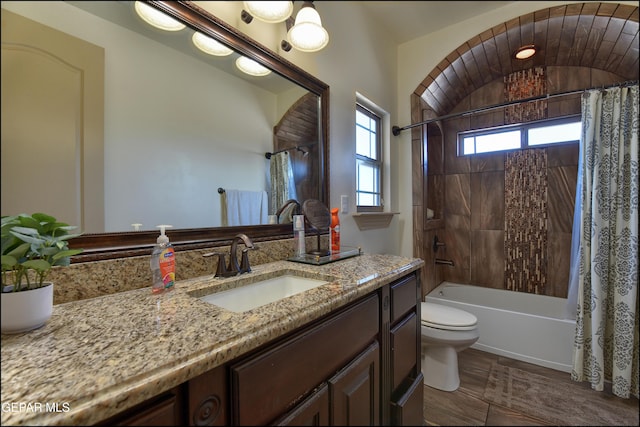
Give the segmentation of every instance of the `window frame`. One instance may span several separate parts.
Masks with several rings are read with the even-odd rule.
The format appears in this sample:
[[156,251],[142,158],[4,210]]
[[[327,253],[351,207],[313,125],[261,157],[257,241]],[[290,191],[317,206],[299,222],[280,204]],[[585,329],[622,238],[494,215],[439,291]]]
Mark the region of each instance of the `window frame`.
[[[577,122],[581,122],[581,115],[571,115],[563,117],[539,120],[525,123],[503,125],[486,128],[463,131],[457,132],[457,155],[460,157],[478,155],[482,155],[534,148],[542,148],[578,143],[580,139],[550,143],[529,145],[528,134],[530,129],[553,126]],[[464,139],[471,136],[475,137],[514,131],[514,130],[520,130],[520,147],[512,148],[491,151],[476,152],[464,154]]]
[[[356,148],[355,153],[355,194],[356,212],[383,212],[384,208],[383,181],[383,174],[384,166],[382,138],[383,128],[383,118],[377,113],[365,105],[362,102],[356,101],[356,115],[358,111],[376,121],[375,144],[378,158],[374,159],[358,154]],[[357,169],[359,161],[369,164],[376,168],[378,173],[377,182],[378,191],[373,193],[379,197],[379,205],[358,205],[359,195],[362,191],[359,190],[358,173]],[[357,119],[354,122],[356,133],[357,135]]]

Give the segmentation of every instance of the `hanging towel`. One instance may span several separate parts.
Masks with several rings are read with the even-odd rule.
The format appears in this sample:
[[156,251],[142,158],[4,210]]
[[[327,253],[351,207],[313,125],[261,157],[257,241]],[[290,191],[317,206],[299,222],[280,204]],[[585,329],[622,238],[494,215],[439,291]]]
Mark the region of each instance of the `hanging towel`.
[[297,199],[296,190],[291,162],[289,154],[287,151],[278,153],[272,155],[270,159],[271,200],[271,204],[270,208],[271,212],[275,214],[283,205],[288,200],[293,199]]
[[266,191],[253,191],[231,190],[227,189],[223,194],[223,226],[254,225],[267,224],[268,220],[268,196]]

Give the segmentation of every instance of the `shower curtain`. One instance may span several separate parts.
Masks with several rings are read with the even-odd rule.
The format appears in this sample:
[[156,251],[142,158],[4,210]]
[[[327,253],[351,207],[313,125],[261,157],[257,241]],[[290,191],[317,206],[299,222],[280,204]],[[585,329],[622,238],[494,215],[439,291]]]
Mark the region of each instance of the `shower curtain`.
[[593,390],[604,391],[604,381],[611,381],[612,393],[626,399],[631,394],[638,397],[638,345],[639,339],[638,316],[638,265],[639,157],[638,122],[639,112],[638,85],[631,86],[587,91],[582,96],[582,127],[576,210],[574,230],[579,236],[579,243],[574,248],[570,276],[577,280],[570,284],[569,297],[574,292],[577,298],[576,333],[574,345],[572,379],[576,381],[589,381]]
[[289,199],[297,199],[294,177],[289,153],[285,151],[278,153],[272,154],[270,161],[270,178],[271,184],[270,205],[270,214],[275,214],[280,207]]

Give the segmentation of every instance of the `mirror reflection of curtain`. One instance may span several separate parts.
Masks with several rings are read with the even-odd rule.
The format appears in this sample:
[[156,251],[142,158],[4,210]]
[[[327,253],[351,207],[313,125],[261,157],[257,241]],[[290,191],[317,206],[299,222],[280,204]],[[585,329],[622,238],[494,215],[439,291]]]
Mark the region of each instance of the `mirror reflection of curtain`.
[[291,199],[297,199],[297,197],[290,156],[287,151],[273,154],[270,159],[270,180],[271,184],[270,203],[270,213],[275,214],[278,209],[287,201]]
[[639,102],[638,85],[628,87],[587,91],[582,98],[582,132],[580,156],[579,193],[576,218],[580,223],[573,227],[579,234],[579,244],[572,248],[577,254],[571,259],[580,261],[571,265],[572,278],[577,277],[577,309],[572,379],[578,381],[589,381],[593,389],[603,392],[605,380],[611,381],[613,394],[627,399],[630,394],[638,398],[639,322],[638,284],[639,268],[639,159],[640,145],[638,133]]

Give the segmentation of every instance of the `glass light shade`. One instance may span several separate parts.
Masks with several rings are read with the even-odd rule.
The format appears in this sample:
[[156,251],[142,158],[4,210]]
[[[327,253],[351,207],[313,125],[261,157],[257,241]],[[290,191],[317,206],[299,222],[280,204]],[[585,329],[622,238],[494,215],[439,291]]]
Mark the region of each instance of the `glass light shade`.
[[303,7],[298,13],[296,17],[294,26],[288,32],[287,37],[290,44],[297,49],[304,52],[312,52],[319,51],[327,45],[329,40],[329,36],[327,31],[322,26],[320,17],[317,11],[312,7]]
[[286,19],[290,17],[293,11],[293,1],[243,1],[245,10],[258,19],[264,22],[271,23],[277,23],[285,21]]
[[204,34],[199,32],[195,32],[192,37],[192,41],[197,48],[206,53],[211,55],[218,56],[229,56],[234,51],[216,40]]
[[135,9],[138,15],[147,23],[157,28],[168,31],[178,31],[184,29],[185,25],[162,12],[146,4],[136,0],[135,5]]
[[245,73],[249,75],[256,76],[265,76],[271,73],[271,71],[265,67],[253,60],[244,56],[240,56],[235,62],[238,69]]
[[519,49],[518,50],[515,55],[516,59],[518,59],[522,60],[527,59],[531,57],[536,53],[536,49],[534,45],[527,45],[529,46],[524,46]]

